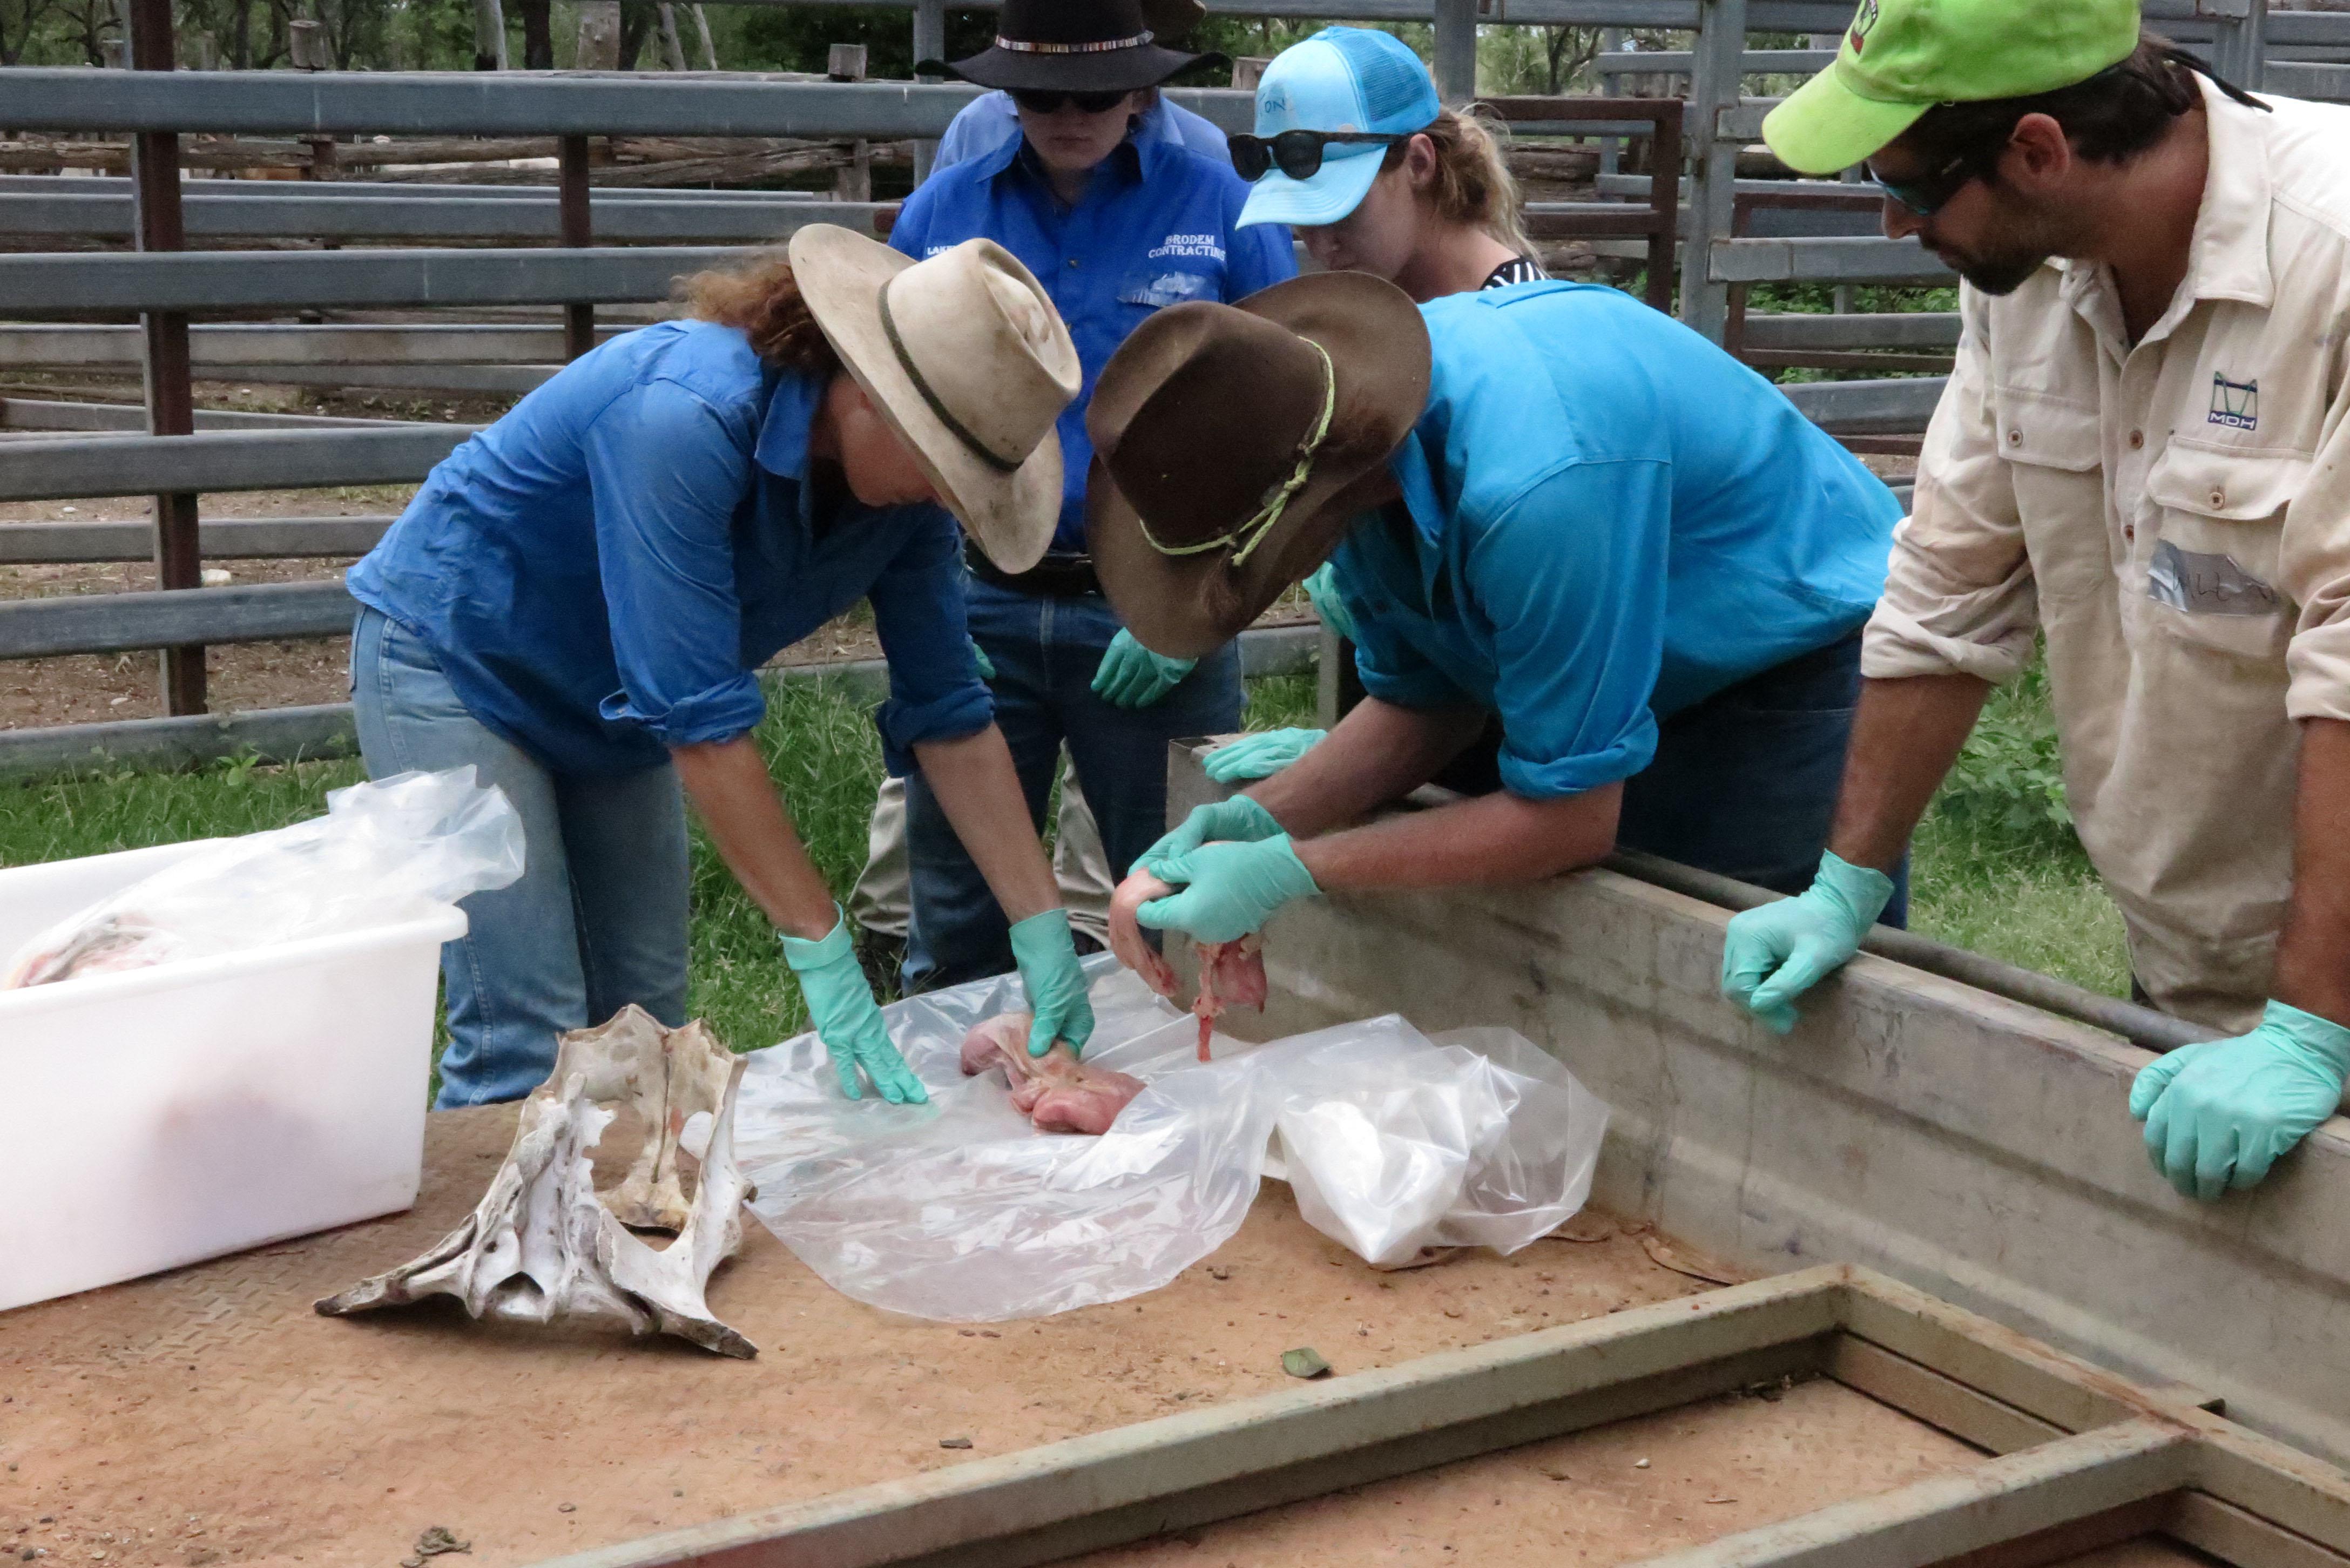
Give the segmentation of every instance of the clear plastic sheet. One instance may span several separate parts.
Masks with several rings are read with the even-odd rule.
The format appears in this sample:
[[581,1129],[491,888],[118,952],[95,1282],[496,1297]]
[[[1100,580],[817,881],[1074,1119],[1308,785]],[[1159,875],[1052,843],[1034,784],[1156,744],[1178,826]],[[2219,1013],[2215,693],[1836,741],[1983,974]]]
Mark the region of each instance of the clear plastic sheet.
[[1,991],[388,924],[516,880],[524,866],[524,834],[519,817],[500,788],[477,785],[473,765],[438,773],[413,772],[328,793],[327,815],[276,830],[224,840],[105,898],[37,935],[13,955],[0,981]]
[[932,1096],[925,1107],[843,1099],[813,1033],[752,1054],[735,1108],[737,1162],[759,1189],[753,1210],[798,1257],[839,1291],[873,1305],[934,1320],[983,1322],[1040,1316],[1153,1291],[1218,1248],[1239,1229],[1258,1189],[1276,1128],[1303,1213],[1318,1228],[1374,1262],[1402,1262],[1425,1246],[1481,1244],[1513,1251],[1574,1215],[1587,1195],[1608,1108],[1531,1043],[1506,1030],[1461,1030],[1434,1042],[1393,1014],[1253,1047],[1218,1034],[1211,1064],[1196,1061],[1197,1025],[1105,955],[1086,961],[1098,1023],[1086,1058],[1143,1079],[1147,1086],[1102,1137],[1038,1133],[1013,1107],[1000,1072],[962,1078],[959,1044],[972,1023],[1023,1003],[1016,975],[972,983],[886,1007],[892,1037]]

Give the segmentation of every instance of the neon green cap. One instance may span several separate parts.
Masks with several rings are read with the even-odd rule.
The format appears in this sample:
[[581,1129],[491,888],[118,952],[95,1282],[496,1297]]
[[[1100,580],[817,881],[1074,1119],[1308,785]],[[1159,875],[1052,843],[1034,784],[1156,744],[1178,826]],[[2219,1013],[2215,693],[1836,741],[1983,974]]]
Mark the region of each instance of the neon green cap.
[[1782,161],[1801,173],[1825,174],[1842,171],[1873,155],[1937,104],[2030,96],[2078,83],[2125,59],[2137,46],[2140,30],[2138,0],[1863,0],[1832,64],[1771,112],[1762,123],[1763,139]]

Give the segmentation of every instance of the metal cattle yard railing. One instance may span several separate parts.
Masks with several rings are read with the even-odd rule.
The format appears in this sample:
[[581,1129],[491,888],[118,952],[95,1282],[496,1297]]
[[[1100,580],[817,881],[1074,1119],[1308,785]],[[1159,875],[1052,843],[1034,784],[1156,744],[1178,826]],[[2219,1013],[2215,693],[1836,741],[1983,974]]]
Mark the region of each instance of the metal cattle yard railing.
[[[886,234],[893,206],[798,192],[597,188],[590,138],[912,140],[917,160],[976,90],[961,85],[795,79],[731,74],[214,72],[175,70],[169,0],[129,0],[131,70],[0,70],[0,124],[57,132],[130,134],[130,180],[0,174],[0,235],[133,244],[133,250],[0,254],[0,367],[144,370],[146,409],[0,399],[0,503],[152,493],[154,524],[56,524],[0,528],[0,563],[155,559],[159,591],[0,603],[0,659],[161,648],[168,720],[0,734],[0,761],[140,752],[174,761],[234,750],[244,733],[264,752],[348,735],[348,710],[325,708],[305,728],[286,716],[204,720],[204,644],[339,635],[352,610],[339,583],[200,587],[202,559],[348,556],[369,546],[388,517],[198,522],[199,493],[414,483],[471,431],[464,426],[197,411],[191,387],[200,372],[299,384],[511,394],[527,389],[598,340],[598,306],[643,307],[667,299],[674,278],[818,222]],[[1750,29],[1834,36],[1850,17],[1848,5],[1736,0],[1211,0],[1216,12],[1335,20],[1434,21],[1436,77],[1450,102],[1472,96],[1477,26],[1495,24],[1693,30],[1688,51],[1608,49],[1598,65],[1609,96],[1486,100],[1522,135],[1599,139],[1598,201],[1534,203],[1527,223],[1536,239],[1610,242],[1645,263],[1645,296],[1761,367],[1887,375],[1787,387],[1791,400],[1860,450],[1908,451],[1939,394],[1954,317],[1852,313],[1748,314],[1746,291],[1762,282],[1947,283],[1949,274],[1913,244],[1879,237],[1871,187],[1736,177],[1771,99],[1744,96],[1745,81],[1819,69],[1829,51],[1745,48]],[[181,181],[182,134],[286,138],[330,163],[336,136],[403,137],[525,139],[555,153],[554,188],[344,181],[295,184]],[[2306,96],[2350,99],[2350,14],[2268,12],[2261,0],[2148,1],[2148,17],[2245,80]],[[534,322],[266,324],[193,316],[557,307],[560,327]],[[1250,92],[1189,89],[1170,97],[1229,130],[1250,121]],[[944,49],[941,0],[907,0],[919,58]],[[380,248],[190,250],[188,243],[256,242],[289,235]],[[1616,84],[1687,80],[1687,97],[1615,95]],[[1634,139],[1647,144],[1646,171],[1627,173],[1615,154]],[[369,168],[395,160],[370,144]]]

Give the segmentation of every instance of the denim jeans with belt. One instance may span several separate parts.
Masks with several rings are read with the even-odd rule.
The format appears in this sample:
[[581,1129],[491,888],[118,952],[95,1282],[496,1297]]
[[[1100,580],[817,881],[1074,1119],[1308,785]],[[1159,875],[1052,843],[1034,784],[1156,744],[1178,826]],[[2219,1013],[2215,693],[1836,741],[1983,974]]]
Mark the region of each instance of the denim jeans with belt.
[[[1204,659],[1158,704],[1132,711],[1107,702],[1089,690],[1102,656],[1122,624],[1099,595],[1033,595],[975,576],[969,585],[970,633],[993,665],[994,715],[1011,750],[1032,821],[1041,829],[1063,742],[1097,820],[1111,874],[1118,878],[1165,830],[1168,742],[1237,729],[1245,697],[1236,643]],[[903,977],[909,994],[1006,971],[1014,968],[1005,918],[918,770],[908,778],[907,806],[913,905]]]
[[480,783],[500,786],[519,815],[525,834],[525,869],[515,884],[463,899],[470,930],[442,949],[449,1034],[436,1109],[520,1099],[552,1071],[557,1033],[603,1022],[631,1002],[671,1026],[684,1023],[688,970],[688,841],[680,784],[668,764],[609,778],[556,774],[468,713],[421,639],[372,608],[361,608],[354,629],[350,678],[360,743],[370,777],[473,764]]
[[[1625,784],[1617,845],[1791,895],[1803,893],[1813,882],[1831,829],[1860,690],[1860,635],[1773,666],[1660,722],[1658,749],[1650,765]],[[1501,787],[1495,755],[1502,734],[1496,720],[1481,741],[1439,773],[1434,782],[1464,794],[1488,794]],[[1895,891],[1878,922],[1897,929],[1906,926],[1908,863],[1906,856],[1894,873]]]

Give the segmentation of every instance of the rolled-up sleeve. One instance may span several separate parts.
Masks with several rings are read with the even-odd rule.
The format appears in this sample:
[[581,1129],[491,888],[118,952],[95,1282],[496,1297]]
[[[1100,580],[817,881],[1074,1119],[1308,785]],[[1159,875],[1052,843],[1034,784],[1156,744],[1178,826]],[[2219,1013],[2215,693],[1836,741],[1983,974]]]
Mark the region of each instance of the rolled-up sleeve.
[[1498,763],[1502,783],[1513,794],[1537,799],[1572,795],[1625,779],[1648,764],[1659,735],[1650,704],[1662,659],[1670,505],[1670,472],[1659,462],[1583,462],[1555,472],[1523,492],[1471,542],[1466,571],[1477,614],[1492,628],[1496,670],[1494,702],[1505,731]]
[[1862,673],[1877,680],[1962,672],[1999,683],[2013,679],[2031,658],[2038,620],[2037,598],[2010,468],[2000,453],[1995,412],[1990,393],[1983,302],[1969,291],[1956,367],[1929,426],[1918,469],[1912,514],[1895,528],[1885,590],[1864,634]]
[[[2345,374],[2321,424],[2319,444],[2308,480],[2286,510],[2282,540],[2281,587],[2300,610],[2287,651],[2287,711],[2292,718],[2350,720],[2350,374]],[[2334,321],[2350,320],[2350,283],[2345,283]]]
[[1357,544],[1343,543],[1332,558],[1335,580],[1354,628],[1353,643],[1357,674],[1368,696],[1407,709],[1430,710],[1472,703],[1478,701],[1409,641],[1397,620],[1387,614],[1388,603],[1375,569],[1356,558]]
[[878,635],[887,658],[890,694],[875,713],[887,766],[892,776],[903,776],[912,765],[910,748],[922,742],[962,738],[985,729],[993,720],[992,695],[980,678],[968,634],[964,572],[957,527],[950,514],[936,506],[924,506],[921,518],[897,556],[868,589]]
[[758,681],[741,663],[741,613],[734,576],[732,518],[748,489],[752,456],[708,403],[675,383],[656,380],[632,389],[605,410],[588,428],[584,447],[593,498],[599,570],[621,689],[600,704],[607,721],[639,724],[669,748],[730,741],[755,728],[766,711]]

